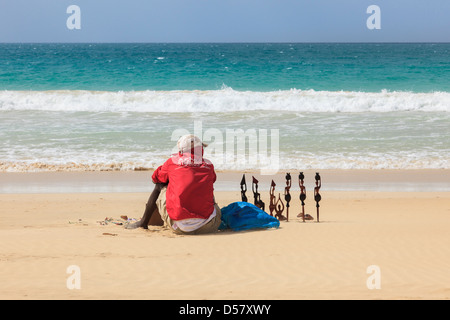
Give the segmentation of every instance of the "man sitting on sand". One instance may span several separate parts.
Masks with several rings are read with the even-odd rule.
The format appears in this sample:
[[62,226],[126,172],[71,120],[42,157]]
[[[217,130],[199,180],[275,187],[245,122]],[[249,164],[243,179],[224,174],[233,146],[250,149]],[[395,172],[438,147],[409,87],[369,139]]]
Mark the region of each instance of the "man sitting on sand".
[[[156,169],[152,176],[155,187],[148,200],[144,214],[141,220],[127,226],[128,229],[141,228],[147,229],[151,221],[159,220],[177,234],[200,234],[216,232],[221,224],[221,210],[215,202],[213,185],[216,180],[216,176],[213,164],[208,160],[203,158],[203,148],[207,146],[196,135],[185,135],[177,141],[178,154],[174,155],[161,166]],[[158,212],[161,219],[157,218]]]

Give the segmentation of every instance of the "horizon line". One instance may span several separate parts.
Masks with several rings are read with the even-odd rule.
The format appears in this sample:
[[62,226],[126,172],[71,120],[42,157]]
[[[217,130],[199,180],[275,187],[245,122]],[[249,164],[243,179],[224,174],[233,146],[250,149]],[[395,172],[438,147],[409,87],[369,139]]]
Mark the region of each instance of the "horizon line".
[[189,41],[183,42],[173,41],[163,42],[151,41],[147,42],[143,41],[120,41],[116,42],[104,41],[95,42],[93,41],[79,42],[75,41],[71,42],[47,41],[38,41],[34,42],[30,41],[4,42],[0,42],[0,44],[450,44],[450,41],[300,41],[296,42],[282,41],[277,42],[277,41],[229,41],[204,41],[206,42],[198,41]]

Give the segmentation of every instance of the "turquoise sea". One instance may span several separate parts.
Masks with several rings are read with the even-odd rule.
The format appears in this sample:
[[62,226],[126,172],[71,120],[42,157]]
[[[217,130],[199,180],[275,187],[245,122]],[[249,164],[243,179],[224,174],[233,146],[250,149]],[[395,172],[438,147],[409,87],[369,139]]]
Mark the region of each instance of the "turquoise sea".
[[[259,145],[267,137],[269,153],[278,142],[280,170],[325,169],[405,169],[450,168],[450,44],[296,44],[282,43],[260,44],[190,44],[0,44],[0,170],[9,172],[73,170],[136,170],[156,168],[173,152],[177,133],[183,130],[199,133],[212,146],[206,155],[213,158],[218,169],[244,170],[259,169],[262,164],[251,159],[254,153],[264,151],[252,149],[255,136]],[[232,159],[226,153],[233,153],[225,138],[230,131],[247,137],[245,157]]]

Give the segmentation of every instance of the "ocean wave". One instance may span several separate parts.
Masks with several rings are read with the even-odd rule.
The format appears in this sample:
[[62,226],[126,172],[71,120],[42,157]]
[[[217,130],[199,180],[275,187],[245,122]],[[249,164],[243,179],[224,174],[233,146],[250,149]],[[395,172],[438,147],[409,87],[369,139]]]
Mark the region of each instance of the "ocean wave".
[[[418,155],[400,156],[382,156],[381,154],[377,156],[366,156],[346,157],[339,155],[333,157],[325,156],[294,158],[283,158],[281,162],[276,161],[268,166],[257,163],[251,164],[240,161],[225,162],[217,161],[213,158],[209,158],[214,164],[216,170],[242,171],[251,170],[259,170],[271,172],[291,170],[305,170],[334,169],[341,170],[358,169],[374,170],[397,169],[407,170],[426,169],[450,169],[450,163],[446,155],[435,157],[422,157]],[[158,157],[159,161],[134,161],[130,160],[122,161],[108,161],[104,162],[99,159],[92,161],[75,160],[75,155],[71,161],[67,161],[61,160],[56,162],[49,159],[41,159],[33,161],[0,161],[0,172],[66,172],[107,171],[149,171],[154,170],[159,166],[163,164],[166,159],[162,157]]]
[[146,171],[155,169],[157,167],[150,165],[143,165],[142,163],[126,162],[90,163],[84,162],[72,162],[60,163],[48,162],[44,161],[37,161],[27,162],[23,161],[11,162],[0,162],[0,172],[87,172],[92,171],[96,172],[103,171]]
[[280,91],[263,92],[247,91],[238,91],[226,87],[220,90],[202,91],[198,90],[156,91],[121,91],[117,92],[95,91],[0,91],[0,111],[15,110],[19,111],[24,110],[71,112],[120,112],[189,113],[197,112],[214,113],[222,113],[256,111],[317,112],[342,112],[346,113],[359,112],[384,112],[407,111],[442,112],[450,112],[450,93],[446,92],[417,93],[409,92],[392,92],[385,90],[378,92],[363,92],[299,90],[295,89]]

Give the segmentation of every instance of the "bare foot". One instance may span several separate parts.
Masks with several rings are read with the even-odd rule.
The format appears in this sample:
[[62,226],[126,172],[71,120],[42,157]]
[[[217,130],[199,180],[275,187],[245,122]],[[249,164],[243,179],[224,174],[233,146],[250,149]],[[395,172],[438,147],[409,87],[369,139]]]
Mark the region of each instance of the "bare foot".
[[132,223],[129,224],[124,228],[129,229],[134,229],[141,228],[148,229],[148,226],[142,226],[142,225],[141,221],[139,221]]

